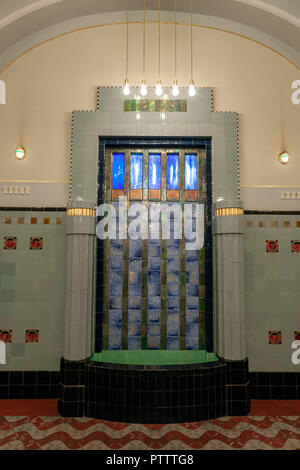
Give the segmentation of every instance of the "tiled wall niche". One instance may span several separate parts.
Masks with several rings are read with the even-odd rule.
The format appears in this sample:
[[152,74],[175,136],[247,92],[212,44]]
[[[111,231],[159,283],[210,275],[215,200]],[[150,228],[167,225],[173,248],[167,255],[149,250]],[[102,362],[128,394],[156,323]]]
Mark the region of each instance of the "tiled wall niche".
[[[55,208],[46,210],[1,208],[0,216],[0,330],[12,330],[12,340],[6,344],[6,364],[0,366],[1,371],[58,371],[63,349],[65,257],[65,210]],[[16,249],[4,249],[3,241],[6,237],[16,237]],[[30,339],[26,330],[33,331],[38,329],[38,336]],[[33,241],[37,239],[42,240],[42,245]],[[15,383],[19,385],[23,382],[18,379]],[[5,383],[10,379],[3,379]]]

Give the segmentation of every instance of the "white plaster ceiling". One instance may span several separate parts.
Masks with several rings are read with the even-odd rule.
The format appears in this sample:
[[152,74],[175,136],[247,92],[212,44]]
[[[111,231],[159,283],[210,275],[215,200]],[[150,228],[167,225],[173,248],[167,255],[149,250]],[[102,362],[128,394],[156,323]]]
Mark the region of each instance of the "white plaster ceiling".
[[[55,35],[55,31],[59,32],[71,30],[71,25],[83,18],[91,18],[95,15],[122,12],[126,7],[126,0],[0,0],[0,66],[22,51],[22,43],[28,47],[37,43],[37,36],[41,36],[42,31],[51,31],[50,37]],[[244,29],[254,39],[262,41],[262,37],[266,38],[264,42],[271,46],[278,45],[277,49],[282,51],[300,65],[300,0],[193,0],[193,12],[204,18],[210,18],[210,24],[216,23],[219,28],[221,21],[227,23],[227,28],[240,33]],[[190,0],[177,0],[177,12],[189,12]],[[143,9],[143,0],[129,0],[129,10],[136,11]],[[161,0],[161,10],[173,12],[174,0]],[[158,0],[146,0],[146,6],[147,10],[157,11]],[[32,38],[31,44],[28,38]]]

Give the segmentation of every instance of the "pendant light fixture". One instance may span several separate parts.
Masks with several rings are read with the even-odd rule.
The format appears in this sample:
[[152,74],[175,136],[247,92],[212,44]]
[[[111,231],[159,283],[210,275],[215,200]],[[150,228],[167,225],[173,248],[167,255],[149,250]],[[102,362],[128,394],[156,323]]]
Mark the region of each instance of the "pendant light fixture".
[[126,69],[125,80],[123,88],[123,91],[124,95],[129,95],[130,93],[130,87],[128,79],[128,0],[127,0],[126,5],[127,9],[126,7]]
[[160,26],[161,28],[160,21],[160,0],[158,0],[158,11],[159,15],[158,22],[158,80],[156,86],[156,94],[157,96],[161,96],[163,92],[160,76]]
[[147,95],[147,91],[148,93],[145,77],[145,18],[146,4],[146,0],[144,0],[144,13],[143,32],[143,77],[140,90],[141,95],[143,96]]
[[175,76],[173,84],[172,91],[173,96],[178,96],[179,92],[178,82],[176,77],[177,75],[177,32],[176,13],[176,0],[174,0],[174,29],[175,49]]
[[193,32],[192,13],[192,0],[190,0],[190,52],[191,56],[190,60],[191,68],[191,77],[189,87],[189,96],[195,96],[196,91],[195,88],[193,78]]

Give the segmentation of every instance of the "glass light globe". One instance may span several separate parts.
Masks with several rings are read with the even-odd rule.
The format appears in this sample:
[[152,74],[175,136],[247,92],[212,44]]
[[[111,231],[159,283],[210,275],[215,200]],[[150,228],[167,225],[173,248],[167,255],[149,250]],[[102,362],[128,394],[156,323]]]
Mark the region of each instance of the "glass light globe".
[[178,96],[179,94],[179,89],[177,80],[174,80],[174,83],[172,88],[172,92],[173,96]]
[[16,158],[19,160],[21,160],[25,158],[26,154],[26,152],[24,148],[22,147],[18,147],[16,150]]
[[142,96],[148,95],[147,94],[148,89],[147,91],[146,81],[143,80],[141,86],[140,91]]
[[288,153],[289,152],[283,151],[285,152],[282,152],[279,156],[280,163],[285,164],[287,164],[289,162],[290,156]]
[[129,95],[130,93],[130,88],[128,80],[126,78],[123,88],[123,94],[125,95]]
[[191,80],[189,86],[189,96],[195,96],[196,91],[195,88],[193,80]]
[[163,91],[161,82],[159,80],[156,85],[156,94],[157,96],[161,96]]

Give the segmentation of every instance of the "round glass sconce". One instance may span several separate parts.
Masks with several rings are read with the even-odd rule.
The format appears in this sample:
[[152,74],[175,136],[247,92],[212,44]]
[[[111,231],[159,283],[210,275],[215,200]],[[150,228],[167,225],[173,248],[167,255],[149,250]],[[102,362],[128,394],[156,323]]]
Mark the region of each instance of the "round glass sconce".
[[288,153],[289,152],[283,151],[285,152],[280,153],[279,158],[280,163],[285,165],[286,164],[289,162],[290,156]]
[[19,160],[23,160],[26,156],[26,152],[24,148],[22,147],[18,147],[16,150],[16,158]]

